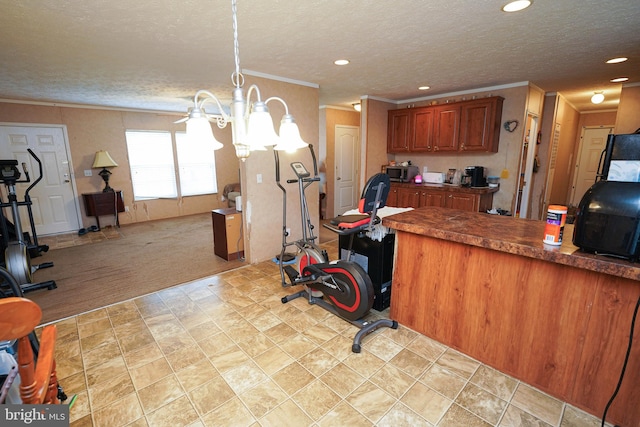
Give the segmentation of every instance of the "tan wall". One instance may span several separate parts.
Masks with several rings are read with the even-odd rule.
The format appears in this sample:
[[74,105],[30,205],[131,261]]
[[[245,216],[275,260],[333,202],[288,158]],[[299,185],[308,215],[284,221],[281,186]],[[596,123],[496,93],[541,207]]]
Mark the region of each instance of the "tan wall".
[[[255,263],[271,259],[280,252],[282,245],[283,207],[283,192],[277,187],[275,179],[275,163],[273,149],[254,153],[242,164],[243,212],[245,239],[245,256],[249,262]],[[279,96],[287,103],[289,111],[294,117],[299,127],[302,139],[314,146],[314,152],[318,155],[319,139],[319,97],[317,88],[291,84],[245,75],[247,88],[252,84],[258,84],[263,100],[273,96]],[[300,199],[296,184],[286,184],[286,179],[291,179],[295,177],[289,163],[293,161],[301,161],[311,170],[312,166],[311,155],[307,148],[292,154],[281,153],[281,181],[287,192],[287,226],[292,231],[287,241],[294,241],[301,238]],[[317,232],[319,228],[319,185],[315,183],[308,187],[306,193],[310,216]],[[285,112],[282,104],[271,101],[268,105],[271,114],[276,120],[276,132],[279,127],[279,120]],[[262,175],[262,183],[257,182],[257,174]],[[296,252],[294,248],[288,250]]]
[[633,86],[623,86],[621,93],[619,106],[615,126],[614,133],[619,134],[627,134],[635,132],[636,130],[640,128],[640,85],[637,84]]
[[[141,202],[134,202],[125,138],[125,130],[141,130],[184,131],[184,124],[173,124],[182,116],[169,114],[123,111],[5,103],[0,103],[0,122],[67,126],[72,177],[77,193],[77,199],[83,216],[80,221],[86,226],[94,224],[94,219],[86,217],[80,194],[100,191],[105,185],[95,169],[92,177],[84,177],[84,170],[91,170],[96,150],[107,150],[118,164],[117,168],[112,169],[110,184],[113,188],[123,191],[125,204],[130,211],[120,215],[120,223],[124,224],[199,213],[225,206],[220,197],[223,188],[226,183],[238,181],[238,166],[232,151],[228,146],[216,152],[217,177],[220,194],[201,196],[192,196],[179,199],[152,200]],[[110,218],[105,217],[101,223],[109,225]]]
[[387,154],[387,139],[388,111],[397,108],[395,104],[377,100],[367,99],[363,104],[363,108],[367,110],[365,116],[367,131],[367,138],[366,142],[367,146],[366,155],[366,177],[370,177],[376,173],[380,172],[382,165],[387,164],[389,160],[394,156]]
[[566,204],[570,195],[571,178],[574,161],[573,157],[578,131],[578,126],[580,114],[560,95],[555,121],[561,125],[556,161],[555,173],[551,185],[551,190],[548,198],[549,204]]

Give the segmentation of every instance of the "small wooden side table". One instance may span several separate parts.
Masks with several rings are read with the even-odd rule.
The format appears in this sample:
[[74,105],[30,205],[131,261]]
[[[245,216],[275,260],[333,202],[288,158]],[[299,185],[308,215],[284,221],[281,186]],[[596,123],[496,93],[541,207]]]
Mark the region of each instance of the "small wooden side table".
[[213,234],[214,240],[214,254],[226,260],[240,259],[244,254],[243,240],[241,231],[242,223],[242,212],[238,211],[234,208],[226,208],[222,209],[217,209],[212,211]]
[[112,192],[106,192],[88,193],[82,194],[87,216],[95,216],[98,228],[99,230],[100,228],[99,216],[114,215],[116,222],[116,226],[119,226],[118,212],[125,212],[122,191],[116,191]]

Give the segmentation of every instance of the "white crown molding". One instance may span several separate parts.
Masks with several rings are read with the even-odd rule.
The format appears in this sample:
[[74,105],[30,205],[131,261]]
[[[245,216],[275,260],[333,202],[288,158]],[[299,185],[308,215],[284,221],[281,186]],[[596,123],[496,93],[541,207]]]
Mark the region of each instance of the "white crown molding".
[[298,80],[281,77],[252,70],[243,69],[241,73],[252,76],[257,77],[293,84],[309,87],[319,89],[319,84]]

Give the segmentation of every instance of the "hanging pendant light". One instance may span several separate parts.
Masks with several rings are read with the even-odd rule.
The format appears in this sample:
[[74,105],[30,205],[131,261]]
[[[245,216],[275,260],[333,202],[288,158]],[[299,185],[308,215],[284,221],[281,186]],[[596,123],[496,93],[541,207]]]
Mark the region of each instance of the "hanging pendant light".
[[[240,70],[237,23],[237,9],[236,0],[231,0],[234,47],[235,69],[231,78],[234,86],[230,114],[226,113],[217,97],[207,90],[199,90],[194,97],[194,105],[190,110],[187,118],[180,120],[187,122],[187,134],[189,138],[204,138],[208,141],[213,141],[215,149],[222,148],[222,144],[216,140],[211,129],[209,121],[217,121],[218,127],[223,128],[230,122],[232,127],[232,139],[236,152],[236,156],[244,161],[252,151],[266,150],[267,146],[275,146],[274,149],[281,149],[292,150],[309,145],[301,139],[298,128],[293,117],[288,112],[287,104],[280,97],[273,97],[263,102],[258,87],[254,85],[250,86],[246,99],[243,92],[244,78]],[[267,107],[267,103],[272,100],[277,100],[283,103],[286,111],[281,121],[280,136],[275,133],[272,118]],[[219,114],[206,114],[202,105],[209,100],[217,103]],[[250,103],[251,95],[255,92],[257,98],[256,102]]]

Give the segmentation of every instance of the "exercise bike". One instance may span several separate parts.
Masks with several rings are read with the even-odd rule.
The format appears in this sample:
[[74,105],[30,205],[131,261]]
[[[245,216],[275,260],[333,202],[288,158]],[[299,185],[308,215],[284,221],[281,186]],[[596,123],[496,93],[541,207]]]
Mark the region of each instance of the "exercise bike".
[[[326,251],[321,250],[316,244],[306,198],[305,190],[315,182],[320,181],[313,147],[308,145],[313,159],[314,177],[301,162],[290,163],[297,179],[286,180],[288,184],[297,183],[300,199],[302,227],[302,239],[292,242],[287,242],[288,234],[286,224],[286,188],[280,184],[280,168],[278,152],[274,150],[276,166],[276,183],[283,192],[283,227],[282,248],[278,262],[283,287],[301,285],[305,289],[280,299],[283,304],[300,297],[306,297],[310,304],[315,304],[360,328],[353,341],[352,352],[360,354],[362,338],[380,327],[398,328],[398,324],[395,320],[381,319],[371,322],[363,319],[373,306],[375,294],[372,282],[366,271],[358,264],[349,260],[329,261]],[[385,205],[390,186],[388,175],[376,174],[367,182],[359,206],[361,215],[348,215],[338,217],[323,226],[341,235],[350,235],[351,242],[356,234],[372,227],[381,221],[376,215],[377,210]],[[286,248],[291,246],[297,247],[296,268],[286,263],[287,257]],[[350,254],[351,244],[346,253]]]
[[[24,179],[20,180],[22,175],[18,168],[18,161],[14,159],[6,160],[0,160],[0,182],[6,186],[8,202],[0,202],[0,231],[2,235],[2,246],[4,250],[4,266],[16,280],[22,293],[45,288],[51,290],[57,288],[55,281],[47,281],[33,284],[33,273],[39,269],[52,267],[54,263],[50,262],[32,265],[31,261],[32,257],[40,256],[42,252],[47,252],[49,248],[47,245],[39,245],[37,238],[32,210],[32,203],[29,193],[35,185],[39,183],[43,176],[42,163],[32,150],[28,149],[29,154],[39,164],[39,177],[25,190],[24,201],[17,200],[16,183],[30,183],[31,181],[25,162],[22,166]],[[34,242],[30,241],[28,233],[23,233],[19,210],[19,206],[26,206]],[[12,215],[13,224],[4,216],[4,208],[10,208]],[[12,294],[19,297],[15,290],[9,285],[9,291],[4,291],[0,288],[1,295]]]

